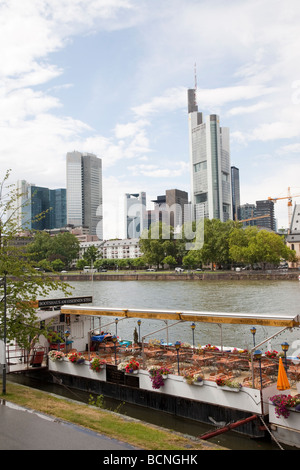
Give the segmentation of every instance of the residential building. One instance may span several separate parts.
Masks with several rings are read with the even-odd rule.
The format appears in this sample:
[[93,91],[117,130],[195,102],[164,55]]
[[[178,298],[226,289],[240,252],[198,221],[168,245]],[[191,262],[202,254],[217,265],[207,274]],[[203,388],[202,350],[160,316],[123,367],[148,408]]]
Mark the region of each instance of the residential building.
[[287,236],[286,241],[287,246],[293,250],[295,250],[297,258],[297,261],[293,263],[289,263],[289,267],[300,267],[300,204],[295,204],[291,221],[291,224],[289,228],[289,232]]
[[188,96],[189,139],[190,157],[191,189],[191,200],[193,211],[193,218],[197,220],[201,218],[219,219],[223,222],[232,218],[232,201],[229,129],[220,126],[219,116],[214,114],[209,115],[204,119],[202,113],[198,112],[198,106],[196,100],[196,89],[188,89]]
[[93,154],[74,151],[67,153],[67,223],[79,227],[83,226],[88,227],[90,235],[97,235],[99,240],[103,239],[103,228],[102,173],[102,160]]
[[146,192],[141,192],[139,193],[130,194],[126,193],[124,198],[125,206],[124,208],[125,212],[125,238],[139,238],[146,227]]
[[91,246],[95,246],[98,250],[98,257],[105,259],[132,259],[137,258],[142,256],[139,245],[139,237],[134,239],[130,239],[98,241],[82,242],[80,244],[80,256],[83,257],[85,251]]

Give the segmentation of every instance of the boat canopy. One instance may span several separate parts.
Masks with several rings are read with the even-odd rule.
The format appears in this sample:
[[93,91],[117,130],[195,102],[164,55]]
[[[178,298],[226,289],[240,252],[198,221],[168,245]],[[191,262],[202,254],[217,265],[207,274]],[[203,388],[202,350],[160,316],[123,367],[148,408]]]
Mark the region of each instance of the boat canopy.
[[181,321],[186,321],[207,323],[230,324],[260,325],[264,326],[285,327],[291,328],[300,326],[300,319],[299,315],[276,313],[239,313],[195,311],[162,310],[148,309],[136,309],[114,308],[91,306],[81,306],[63,305],[61,308],[61,313],[68,314],[94,316],[114,316],[128,318],[140,318]]

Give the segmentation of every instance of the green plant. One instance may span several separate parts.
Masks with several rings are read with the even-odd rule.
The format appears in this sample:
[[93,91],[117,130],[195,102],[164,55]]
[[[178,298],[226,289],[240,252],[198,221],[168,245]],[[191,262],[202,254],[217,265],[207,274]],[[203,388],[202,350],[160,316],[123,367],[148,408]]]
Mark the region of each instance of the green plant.
[[95,406],[100,408],[104,408],[104,396],[102,395],[98,395],[96,398],[96,400],[91,394],[88,403],[91,406]]
[[138,335],[137,328],[135,327],[133,334],[133,340],[134,344],[137,344],[138,342],[138,338],[139,340]]
[[90,369],[96,372],[99,372],[103,367],[106,363],[107,362],[103,359],[98,358],[100,357],[95,357],[91,359],[90,364]]
[[132,373],[137,370],[139,369],[139,363],[133,359],[132,359],[126,364],[125,368],[125,372],[128,373]]
[[52,350],[48,353],[48,356],[51,361],[62,360],[65,356],[63,352],[62,351]]
[[69,353],[68,357],[69,361],[75,364],[80,364],[84,363],[85,359],[83,355],[81,353],[77,352],[71,352],[73,353]]
[[287,408],[294,408],[298,403],[299,405],[299,397],[292,397],[291,395],[279,394],[280,395],[275,395],[272,397],[270,397],[270,401],[275,405],[275,413],[277,417],[283,416],[281,417],[287,418],[290,414],[290,410]]

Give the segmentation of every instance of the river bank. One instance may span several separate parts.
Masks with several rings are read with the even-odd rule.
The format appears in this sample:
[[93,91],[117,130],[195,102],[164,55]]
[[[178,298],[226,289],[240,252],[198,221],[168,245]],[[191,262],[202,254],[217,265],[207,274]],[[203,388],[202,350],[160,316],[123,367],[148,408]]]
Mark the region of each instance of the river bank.
[[[205,441],[152,425],[146,423],[139,420],[127,417],[114,412],[101,409],[72,400],[64,398],[35,389],[9,382],[7,388],[7,395],[0,395],[1,400],[12,402],[22,407],[70,422],[112,438],[131,444],[142,450],[187,450],[191,451],[210,450],[226,450],[222,446]],[[80,450],[80,441],[78,444],[78,450]]]
[[292,281],[298,280],[299,271],[286,272],[274,271],[243,271],[239,272],[233,271],[194,272],[189,272],[173,273],[160,271],[154,272],[116,272],[114,271],[102,273],[72,273],[56,274],[52,276],[56,279],[67,282],[74,281],[160,281],[241,281],[262,280],[260,281],[271,280],[287,281],[294,280]]

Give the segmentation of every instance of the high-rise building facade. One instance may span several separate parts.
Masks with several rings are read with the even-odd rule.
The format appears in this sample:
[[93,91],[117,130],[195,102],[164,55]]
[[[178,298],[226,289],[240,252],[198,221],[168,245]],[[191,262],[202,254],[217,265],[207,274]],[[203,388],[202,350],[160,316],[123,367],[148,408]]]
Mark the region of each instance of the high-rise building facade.
[[103,228],[102,173],[102,160],[93,154],[74,151],[67,153],[67,223],[76,227],[81,226],[88,227],[90,235],[97,235],[100,240],[103,239]]
[[[270,200],[259,200],[261,201],[256,201],[256,217],[260,217],[260,218],[256,220],[256,225],[274,231],[276,231],[276,223],[274,207],[274,202]],[[267,217],[262,217],[265,216]]]
[[207,116],[204,121],[202,113],[198,112],[198,107],[196,101],[196,89],[188,89],[188,96],[189,139],[190,157],[191,187],[191,200],[194,219],[207,218],[211,219],[216,218],[224,222],[232,217],[231,167],[230,160],[229,128],[220,127],[219,116],[214,114]]
[[60,228],[65,226],[67,221],[66,216],[66,188],[52,189],[44,187],[40,187],[33,184],[29,183],[24,180],[18,180],[16,187],[20,197],[17,202],[16,213],[18,226],[24,230],[44,230]]
[[239,169],[232,165],[231,170],[231,178],[232,198],[232,202],[233,220],[239,220],[240,218],[240,186],[239,173]]
[[125,225],[125,238],[131,239],[140,237],[143,231],[146,227],[146,192],[141,192],[132,194],[126,193],[124,199]]

